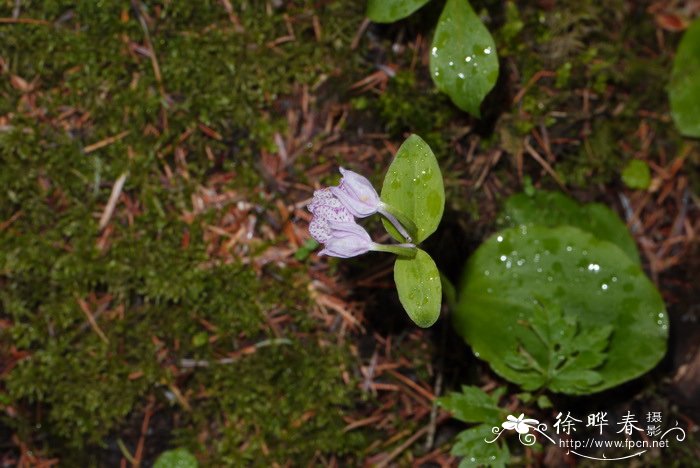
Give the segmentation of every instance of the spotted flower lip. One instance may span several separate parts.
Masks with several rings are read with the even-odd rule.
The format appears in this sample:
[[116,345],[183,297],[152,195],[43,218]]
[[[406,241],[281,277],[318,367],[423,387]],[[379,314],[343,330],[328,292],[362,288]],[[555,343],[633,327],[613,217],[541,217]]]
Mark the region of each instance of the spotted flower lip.
[[326,188],[314,192],[313,198],[307,209],[314,215],[309,225],[309,232],[316,241],[324,245],[324,249],[318,254],[344,258],[354,257],[366,253],[371,250],[387,252],[409,257],[415,256],[417,248],[412,244],[385,245],[374,243],[364,228],[357,224],[352,214],[339,199],[335,197],[331,190]]
[[378,212],[382,205],[380,198],[376,191],[368,179],[361,175],[341,167],[340,171],[343,177],[338,187],[329,187],[332,193],[355,217],[362,218],[367,217]]

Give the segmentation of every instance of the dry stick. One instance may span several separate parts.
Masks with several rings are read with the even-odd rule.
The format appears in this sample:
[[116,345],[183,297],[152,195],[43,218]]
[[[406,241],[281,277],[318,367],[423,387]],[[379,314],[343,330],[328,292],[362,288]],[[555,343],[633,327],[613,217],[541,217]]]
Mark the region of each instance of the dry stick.
[[166,107],[167,103],[167,95],[163,84],[162,75],[150,35],[146,22],[140,7],[140,1],[136,0],[132,0],[132,5],[142,29],[144,33],[144,38],[150,51],[150,58],[154,74],[161,97],[163,109],[163,125],[166,130],[168,128],[167,111]]
[[[394,459],[398,456],[405,450],[409,447],[418,439],[424,435],[430,430],[430,426],[425,426],[410,437],[402,444],[393,451],[384,459],[376,465],[376,468],[383,468],[387,466]],[[449,415],[443,415],[440,419],[439,417],[437,424],[441,423],[450,417]]]
[[47,25],[51,24],[49,21],[29,18],[0,18],[0,24],[30,24]]
[[122,139],[130,133],[130,131],[124,131],[114,136],[109,137],[93,144],[86,146],[83,150],[84,154],[88,154],[111,144],[117,141]]
[[112,189],[111,195],[100,219],[98,228],[100,231],[104,229],[110,221],[127,177],[128,173],[125,172],[117,179]]
[[144,418],[142,423],[141,430],[141,434],[135,451],[133,465],[135,468],[140,466],[144,448],[145,440],[153,410],[153,407],[155,403],[155,400],[152,395],[149,398],[149,402],[145,410]]
[[91,312],[90,312],[88,304],[83,299],[76,297],[78,303],[80,308],[86,316],[89,323],[92,328],[102,341],[108,345],[109,341],[104,332],[100,328]]
[[359,43],[366,30],[370,24],[370,20],[367,18],[365,18],[358,29],[351,43],[351,50],[355,50],[359,45]]
[[229,0],[220,0],[229,17],[229,19],[234,26],[235,32],[241,33],[245,31],[238,17],[235,13],[231,4]]
[[524,141],[524,148],[544,169],[557,183],[562,189],[564,191],[568,193],[568,191],[563,182],[552,168],[534,149],[529,143],[529,137],[526,137]]

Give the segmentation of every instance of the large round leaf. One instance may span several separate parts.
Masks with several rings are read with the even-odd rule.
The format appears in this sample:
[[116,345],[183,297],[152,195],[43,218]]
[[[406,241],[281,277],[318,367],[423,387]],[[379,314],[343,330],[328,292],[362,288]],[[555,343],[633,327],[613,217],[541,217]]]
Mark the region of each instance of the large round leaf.
[[[554,391],[569,393],[591,393],[612,387],[647,372],[663,357],[666,347],[668,321],[663,301],[657,291],[637,264],[617,246],[574,227],[564,226],[553,228],[534,225],[511,228],[498,233],[482,244],[467,263],[459,294],[459,304],[454,316],[456,329],[468,342],[479,357],[489,362],[493,369],[505,378],[522,385],[532,382],[532,373],[524,369],[525,358],[543,364],[552,359],[551,351],[557,352],[568,345],[567,340],[578,341],[580,346],[569,356],[556,355],[550,364],[567,369],[555,387],[544,385]],[[590,354],[585,351],[588,342],[594,348]],[[576,380],[575,384],[567,386],[567,378]]]
[[[412,240],[418,244],[433,233],[439,224],[443,214],[445,201],[443,181],[440,169],[434,154],[426,142],[417,135],[411,135],[400,147],[385,176],[381,193],[381,200],[387,204],[399,210],[406,216],[413,220],[417,229],[416,238]],[[383,220],[385,228],[396,240],[403,240],[401,236],[388,221]]]
[[669,96],[672,116],[678,128],[682,134],[692,137],[700,137],[700,19],[696,19],[685,33],[678,47],[673,67],[669,89]]
[[496,49],[492,36],[476,14],[467,0],[448,0],[440,17],[434,36],[431,50],[430,65],[431,76],[438,89],[447,94],[457,106],[475,116],[480,117],[480,103],[496,83],[499,67]]
[[571,198],[559,192],[537,191],[530,195],[522,193],[509,197],[504,206],[503,214],[506,222],[513,227],[522,224],[537,224],[552,227],[563,225],[570,225],[589,232],[599,238],[614,243],[624,251],[633,262],[640,264],[636,243],[630,234],[626,226],[615,213],[606,206],[598,203],[592,203],[581,205]]
[[366,16],[371,20],[378,23],[392,23],[408,16],[427,3],[430,0],[368,0]]

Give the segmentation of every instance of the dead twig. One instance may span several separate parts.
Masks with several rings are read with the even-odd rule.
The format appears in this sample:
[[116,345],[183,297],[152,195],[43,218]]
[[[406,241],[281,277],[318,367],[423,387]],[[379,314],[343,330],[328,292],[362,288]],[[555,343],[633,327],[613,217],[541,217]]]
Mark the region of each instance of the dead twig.
[[106,227],[110,220],[112,216],[117,203],[122,191],[123,187],[129,173],[123,173],[114,183],[110,197],[104,210],[99,222],[98,229],[101,231]]
[[86,301],[80,298],[76,298],[80,308],[86,316],[89,323],[91,327],[104,343],[108,344],[109,343],[108,339],[97,323]]
[[568,193],[566,186],[558,175],[546,161],[536,151],[529,143],[529,137],[526,137],[524,141],[524,148],[543,168],[556,182],[560,187],[564,191]]

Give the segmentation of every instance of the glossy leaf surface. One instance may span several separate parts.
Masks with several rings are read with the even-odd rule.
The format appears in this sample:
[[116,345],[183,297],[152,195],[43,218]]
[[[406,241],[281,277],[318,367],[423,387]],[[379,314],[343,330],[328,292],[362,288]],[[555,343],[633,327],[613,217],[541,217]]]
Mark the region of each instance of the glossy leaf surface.
[[440,17],[432,43],[430,61],[430,74],[437,88],[448,95],[459,108],[475,116],[480,117],[480,104],[495,84],[498,76],[499,66],[494,40],[467,0],[448,0]]
[[366,15],[371,20],[378,23],[391,23],[407,17],[431,0],[368,0]]
[[[425,141],[416,135],[411,135],[400,147],[385,176],[381,193],[381,200],[387,204],[394,207],[413,220],[417,228],[417,238],[413,239],[414,243],[419,243],[433,233],[439,224],[443,214],[445,199],[442,175],[436,159],[432,151]],[[402,237],[387,220],[383,220],[385,228],[395,239],[403,241]]]
[[669,96],[672,116],[677,127],[683,135],[700,138],[700,19],[696,19],[686,31],[678,47],[675,58],[669,88]]
[[442,290],[440,276],[434,261],[427,253],[419,249],[415,258],[397,258],[394,268],[394,277],[400,301],[410,318],[419,326],[425,328],[435,323],[440,315],[442,296]]
[[[597,350],[605,349],[605,358],[602,363],[599,355],[585,357],[574,368],[583,373],[593,369],[600,378],[589,375],[587,382],[561,383],[551,390],[573,394],[592,393],[612,387],[639,376],[653,368],[665,354],[668,331],[668,318],[660,295],[636,262],[617,246],[572,226],[547,227],[536,225],[523,225],[499,232],[482,244],[467,263],[459,292],[459,304],[454,316],[455,327],[481,359],[487,360],[496,372],[513,382],[535,388],[530,369],[519,368],[517,360],[522,348],[538,363],[549,363],[552,338],[543,340],[531,329],[534,323],[565,323],[557,333],[567,334],[574,338],[579,334],[581,340]],[[607,344],[604,336],[591,335],[593,330],[606,330],[609,326],[612,331]],[[561,313],[563,317],[535,317],[544,303],[546,314]],[[577,355],[572,352],[566,359],[572,359]]]

